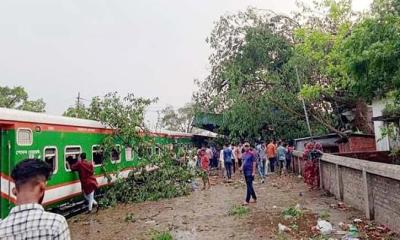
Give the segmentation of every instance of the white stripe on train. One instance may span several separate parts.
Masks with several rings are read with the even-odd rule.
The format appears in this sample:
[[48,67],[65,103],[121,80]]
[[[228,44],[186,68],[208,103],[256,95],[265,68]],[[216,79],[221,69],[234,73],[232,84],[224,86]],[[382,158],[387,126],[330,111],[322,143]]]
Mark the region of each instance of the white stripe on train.
[[[73,196],[81,193],[81,186],[80,181],[52,188],[46,190],[44,199],[42,204],[53,203],[57,201],[57,200],[66,199]],[[11,201],[15,203],[17,197],[12,193],[12,189],[16,186],[14,182],[9,180],[3,176],[1,176],[1,190],[2,196],[8,197]],[[103,176],[96,177],[99,186],[103,186],[108,184],[107,177]],[[119,178],[126,178],[132,169],[128,169],[120,172],[119,174]],[[113,183],[117,178],[115,174],[111,174]]]

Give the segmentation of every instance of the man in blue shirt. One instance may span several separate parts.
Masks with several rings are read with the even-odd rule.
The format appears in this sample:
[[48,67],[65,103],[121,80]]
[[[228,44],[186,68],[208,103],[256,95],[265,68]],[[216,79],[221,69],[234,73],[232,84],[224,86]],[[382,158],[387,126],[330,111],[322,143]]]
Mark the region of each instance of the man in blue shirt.
[[244,145],[244,152],[242,156],[243,161],[242,163],[241,170],[243,171],[246,182],[247,190],[246,199],[243,205],[248,205],[250,201],[251,197],[255,203],[257,199],[253,186],[253,182],[255,174],[256,168],[256,161],[254,155],[250,149],[250,145],[247,141]]
[[232,158],[232,151],[228,144],[224,144],[224,148],[223,152],[224,162],[225,167],[228,179],[231,179],[232,171],[232,163],[233,165]]

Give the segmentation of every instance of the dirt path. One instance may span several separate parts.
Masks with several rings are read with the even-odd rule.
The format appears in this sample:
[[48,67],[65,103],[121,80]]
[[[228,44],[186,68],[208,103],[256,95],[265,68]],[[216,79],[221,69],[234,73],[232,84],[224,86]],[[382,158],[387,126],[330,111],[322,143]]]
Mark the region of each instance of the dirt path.
[[[154,202],[147,202],[135,204],[119,205],[113,208],[102,210],[97,214],[87,215],[83,214],[69,219],[69,223],[73,239],[91,240],[116,239],[150,239],[154,231],[169,231],[175,239],[194,239],[198,240],[213,239],[307,239],[312,235],[311,226],[316,224],[317,214],[323,212],[336,229],[339,222],[349,222],[356,217],[362,217],[361,213],[351,209],[343,210],[332,207],[338,204],[332,197],[327,197],[317,191],[309,192],[300,179],[294,176],[283,178],[270,176],[267,183],[262,184],[257,181],[255,183],[255,189],[258,196],[258,202],[249,206],[250,212],[241,217],[228,215],[229,210],[234,206],[243,202],[245,190],[245,184],[237,178],[233,183],[223,183],[220,179],[215,177],[211,180],[215,183],[210,190],[202,191],[198,190],[188,196]],[[294,223],[289,220],[284,220],[281,215],[282,210],[300,203],[305,214],[301,221]],[[277,228],[278,223],[286,224],[297,229],[285,237],[279,235]]]

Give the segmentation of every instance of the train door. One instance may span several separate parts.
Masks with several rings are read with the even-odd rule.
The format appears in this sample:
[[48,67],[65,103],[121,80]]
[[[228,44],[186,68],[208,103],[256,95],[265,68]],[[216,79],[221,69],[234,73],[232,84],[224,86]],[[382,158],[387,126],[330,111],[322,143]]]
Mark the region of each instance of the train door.
[[[8,170],[3,168],[7,166],[11,163],[10,162],[11,152],[10,153],[11,148],[11,144],[8,137],[7,130],[12,126],[8,125],[4,125],[0,124],[0,173],[4,174],[4,173]],[[8,210],[10,206],[10,203],[8,199],[1,197],[0,200],[0,219],[6,217],[4,216],[8,214]],[[3,179],[0,178],[0,191],[3,189],[10,188],[10,183],[9,181],[8,186],[2,186],[2,184],[6,184],[8,183],[4,183]],[[10,195],[10,191],[6,194]],[[9,171],[8,174],[10,174]],[[3,196],[3,191],[2,194]]]

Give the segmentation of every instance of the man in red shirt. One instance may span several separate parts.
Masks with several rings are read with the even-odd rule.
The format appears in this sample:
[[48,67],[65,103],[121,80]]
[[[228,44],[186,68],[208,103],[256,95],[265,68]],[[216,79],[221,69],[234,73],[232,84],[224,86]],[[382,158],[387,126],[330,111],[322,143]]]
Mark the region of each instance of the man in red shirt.
[[94,198],[94,193],[97,188],[98,188],[98,184],[96,179],[94,175],[94,170],[93,163],[86,160],[86,153],[81,153],[80,155],[80,159],[76,163],[70,164],[70,168],[72,171],[76,171],[78,172],[84,197],[88,202],[88,212],[89,214],[92,210],[94,204],[96,207],[96,213],[98,210],[98,204]]

